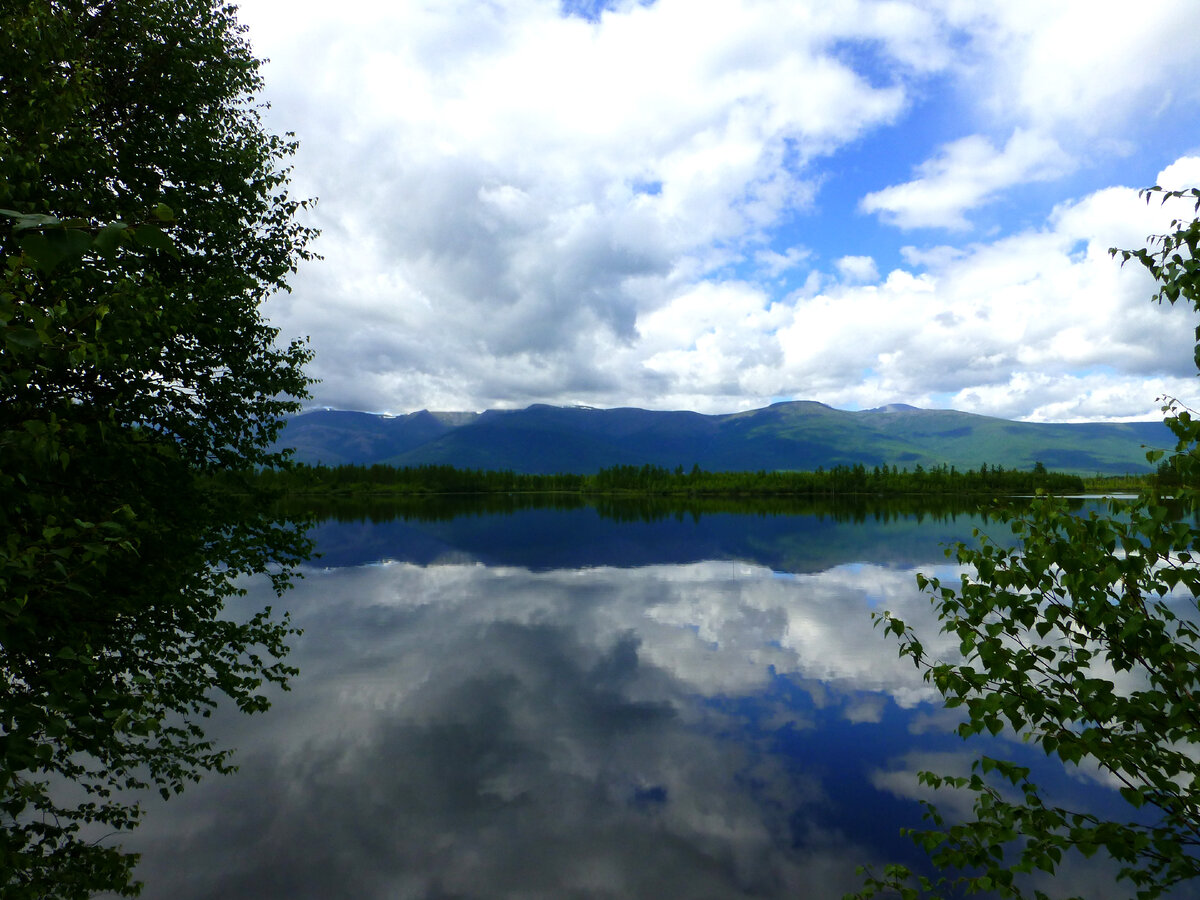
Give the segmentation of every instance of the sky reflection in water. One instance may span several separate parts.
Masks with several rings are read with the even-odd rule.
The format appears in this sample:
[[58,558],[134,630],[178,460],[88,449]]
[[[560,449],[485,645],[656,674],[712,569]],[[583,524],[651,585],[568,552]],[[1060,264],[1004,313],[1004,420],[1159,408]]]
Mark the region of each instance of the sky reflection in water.
[[[157,804],[126,845],[145,854],[139,872],[149,898],[725,897],[838,897],[857,886],[856,864],[919,860],[897,829],[919,823],[917,769],[964,770],[971,759],[929,686],[870,621],[870,610],[889,608],[920,628],[930,649],[941,652],[927,601],[915,588],[914,572],[951,574],[938,543],[970,534],[971,519],[845,523],[814,516],[709,516],[623,524],[581,508],[423,522],[322,525],[318,536],[325,555],[285,601],[304,632],[291,657],[303,673],[264,717],[218,711],[211,732],[238,750],[239,774],[210,778],[167,804]],[[1113,890],[1110,876],[1092,867],[1070,875],[1071,889],[1098,898]],[[1104,800],[1105,789],[1080,776],[1059,789]],[[246,609],[272,602],[256,585]]]

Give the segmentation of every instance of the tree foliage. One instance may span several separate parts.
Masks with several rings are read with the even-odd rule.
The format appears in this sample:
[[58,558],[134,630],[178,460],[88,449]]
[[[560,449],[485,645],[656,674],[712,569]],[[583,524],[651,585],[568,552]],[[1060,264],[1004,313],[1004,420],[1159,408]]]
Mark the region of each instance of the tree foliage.
[[[1073,516],[1062,500],[1041,496],[1025,511],[998,511],[994,520],[1011,533],[1011,541],[977,533],[977,546],[958,545],[947,552],[967,568],[957,587],[922,577],[944,631],[957,639],[962,657],[955,662],[930,658],[919,637],[902,621],[886,613],[877,620],[941,693],[947,706],[964,711],[959,735],[1016,734],[1067,766],[1100,773],[1127,801],[1127,816],[1106,818],[1063,806],[1031,780],[1031,769],[1009,761],[981,755],[969,776],[951,777],[923,771],[918,778],[929,788],[965,790],[973,797],[973,819],[951,822],[927,803],[928,828],[909,832],[942,874],[939,878],[919,877],[902,865],[869,874],[864,898],[892,890],[906,899],[986,891],[1001,897],[1044,897],[1069,894],[1072,887],[1052,880],[1069,854],[1109,856],[1129,894],[1151,900],[1200,875],[1200,572],[1200,527],[1180,512],[1196,499],[1194,489],[1169,499],[1151,485],[1132,503],[1109,502],[1105,512]],[[1156,301],[1187,302],[1200,312],[1200,218],[1173,220],[1170,233],[1152,237],[1146,250],[1112,252],[1124,262],[1141,262],[1157,280]],[[1174,488],[1197,484],[1200,422],[1172,400],[1163,408],[1177,444],[1168,459]],[[1166,193],[1155,187],[1145,194],[1200,212],[1200,190]],[[1195,360],[1200,369],[1200,326]]]
[[312,466],[296,463],[285,470],[262,472],[257,480],[260,485],[298,494],[432,494],[543,491],[598,493],[779,496],[871,496],[909,494],[933,495],[990,496],[1033,492],[1038,489],[1059,492],[1083,491],[1084,481],[1078,476],[1035,469],[1027,472],[983,465],[977,470],[960,471],[945,465],[927,470],[920,466],[913,472],[893,466],[867,468],[861,464],[816,471],[707,472],[694,465],[689,472],[679,466],[673,471],[658,465],[615,465],[588,475],[564,473],[550,475],[515,473],[510,470],[470,470],[441,465],[395,467],[383,464],[364,465]]
[[263,298],[286,284],[313,234],[295,218],[302,203],[287,194],[288,161],[295,144],[265,131],[254,96],[261,86],[260,69],[230,6],[205,0],[15,0],[4,5],[0,69],[0,819],[0,893],[7,897],[84,896],[101,889],[130,893],[133,858],[95,837],[135,825],[140,811],[120,791],[153,786],[167,796],[206,770],[227,770],[229,753],[210,744],[198,723],[223,694],[250,712],[267,706],[260,686],[285,681],[291,670],[282,662],[289,625],[265,612],[239,623],[223,617],[238,575],[269,572],[279,590],[308,547],[300,532],[273,524],[259,512],[256,494],[211,490],[213,473],[247,473],[280,461],[269,447],[309,383],[301,368],[310,355],[302,343],[281,344],[258,310]]

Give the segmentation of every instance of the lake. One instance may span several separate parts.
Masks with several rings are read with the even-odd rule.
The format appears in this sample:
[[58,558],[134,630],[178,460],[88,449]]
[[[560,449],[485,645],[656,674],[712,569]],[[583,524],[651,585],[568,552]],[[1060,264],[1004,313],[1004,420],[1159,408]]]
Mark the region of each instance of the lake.
[[[888,608],[918,627],[930,651],[952,657],[914,580],[917,572],[955,578],[941,545],[968,537],[981,520],[955,510],[851,509],[719,504],[682,510],[643,504],[559,502],[558,508],[492,500],[491,505],[418,505],[325,521],[315,531],[321,556],[282,602],[253,582],[244,609],[286,605],[303,631],[289,659],[302,672],[266,715],[214,714],[210,735],[237,749],[238,774],[209,777],[166,804],[150,800],[146,822],[123,843],[144,855],[138,870],[147,898],[836,898],[859,885],[856,865],[922,861],[898,829],[921,824],[917,770],[965,772],[977,747],[952,734],[957,721],[891,640],[873,628],[870,613]],[[1079,771],[1053,781],[1054,798],[1117,810],[1116,792]],[[1067,865],[1062,884],[1093,899],[1116,896],[1110,873],[1094,863]],[[1000,737],[990,750],[1052,774],[1041,753]],[[938,799],[952,813],[955,798]]]

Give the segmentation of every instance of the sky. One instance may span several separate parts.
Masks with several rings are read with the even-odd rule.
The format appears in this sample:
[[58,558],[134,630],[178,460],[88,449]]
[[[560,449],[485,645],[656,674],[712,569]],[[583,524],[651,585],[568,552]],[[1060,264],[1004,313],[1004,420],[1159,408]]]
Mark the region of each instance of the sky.
[[267,127],[298,136],[292,193],[319,199],[307,222],[323,230],[312,261],[263,310],[285,338],[309,336],[314,353],[312,406],[390,413],[563,405],[733,412],[787,400],[815,400],[846,410],[901,403],[1035,421],[1109,421],[1159,418],[1163,395],[1197,405],[1193,311],[1150,303],[1153,284],[1140,267],[1118,265],[1109,247],[1137,248],[1192,209],[1147,205],[1138,188],[1200,186],[1200,56],[1188,36],[1200,32],[1200,5],[1193,0],[1005,0],[340,0],[242,0],[239,16],[264,67]]

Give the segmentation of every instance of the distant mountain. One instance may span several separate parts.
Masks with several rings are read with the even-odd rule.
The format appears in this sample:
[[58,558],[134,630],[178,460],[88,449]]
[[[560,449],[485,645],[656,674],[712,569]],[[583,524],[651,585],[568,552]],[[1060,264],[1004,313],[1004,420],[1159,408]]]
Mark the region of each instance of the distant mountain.
[[678,466],[718,470],[809,470],[841,464],[894,465],[902,467],[952,465],[965,470],[985,464],[1025,469],[1040,461],[1051,469],[1085,474],[1147,472],[1144,447],[1167,447],[1174,441],[1162,422],[1103,424],[1047,424],[1018,422],[949,410],[932,410],[897,404],[861,411],[844,411],[811,401],[792,401],[742,413],[711,415],[682,411],[661,412],[634,408],[603,409],[534,405],[522,410],[491,410],[478,414],[422,411],[395,417],[322,409],[294,417],[283,432],[279,445],[295,448],[298,461],[331,465],[385,463],[394,465],[447,464],[461,468],[504,469],[527,473],[590,472],[616,464]]
[[322,462],[328,465],[377,463],[422,446],[478,418],[477,413],[436,413],[424,410],[407,415],[391,417],[359,412],[334,410],[318,410],[294,417],[289,421],[279,445],[294,448],[296,460],[313,463]]

